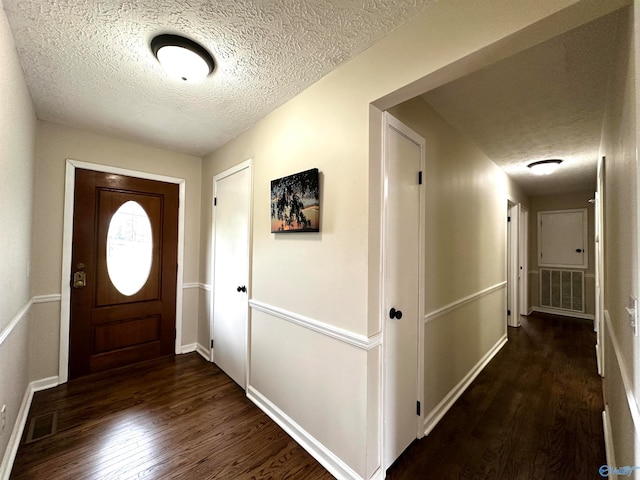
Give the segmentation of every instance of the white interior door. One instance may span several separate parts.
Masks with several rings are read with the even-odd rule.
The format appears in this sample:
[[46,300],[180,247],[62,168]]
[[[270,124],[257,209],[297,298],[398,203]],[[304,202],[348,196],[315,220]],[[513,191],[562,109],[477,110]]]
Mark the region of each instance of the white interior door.
[[238,384],[245,389],[246,383],[249,268],[251,186],[251,162],[245,162],[239,166],[217,176],[214,180],[214,191],[213,276],[212,355],[213,361]]
[[574,210],[563,210],[538,212],[538,266],[575,268],[587,268],[587,209],[576,209]]
[[424,155],[424,139],[387,114],[387,123],[385,134],[386,149],[385,162],[387,183],[385,224],[384,303],[385,324],[384,331],[384,467],[389,467],[414,439],[421,436],[418,429],[420,416],[417,411],[417,403],[420,397],[418,388],[419,332],[422,307],[420,293],[422,286],[420,245],[422,216],[419,177]]

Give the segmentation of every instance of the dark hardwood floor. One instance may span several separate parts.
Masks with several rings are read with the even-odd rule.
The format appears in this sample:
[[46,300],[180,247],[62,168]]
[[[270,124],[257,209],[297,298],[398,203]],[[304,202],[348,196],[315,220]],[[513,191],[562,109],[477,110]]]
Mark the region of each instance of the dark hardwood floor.
[[[35,395],[29,419],[57,411],[57,434],[25,445],[27,428],[14,464],[11,479],[219,479],[326,479],[333,478],[283,431],[246,398],[243,391],[218,369],[195,353],[152,361],[79,379]],[[605,461],[601,413],[603,409],[600,379],[597,375],[594,352],[595,336],[590,322],[553,316],[523,317],[523,327],[509,329],[509,342],[427,437],[413,443],[388,471],[387,479],[494,479],[498,480],[527,479],[599,479],[598,469]]]
[[595,346],[596,338],[591,321],[548,315],[537,314],[523,318],[521,327],[508,329],[509,341],[471,385],[428,436],[412,444],[387,472],[388,480],[406,479],[579,480],[603,479],[597,472],[601,465],[606,464],[602,418],[603,404],[601,380],[597,373]]
[[108,479],[285,479],[333,479],[324,468],[251,402],[240,388],[215,366],[205,362],[197,353],[146,362],[137,365],[78,379],[52,389],[35,394],[29,419],[53,411],[57,412],[57,434],[25,445],[26,429],[12,470],[11,479],[87,480]]

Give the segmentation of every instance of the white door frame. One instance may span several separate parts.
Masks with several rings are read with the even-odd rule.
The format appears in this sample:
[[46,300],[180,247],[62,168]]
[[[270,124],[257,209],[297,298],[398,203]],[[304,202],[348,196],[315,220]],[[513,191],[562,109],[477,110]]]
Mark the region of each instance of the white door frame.
[[[383,477],[386,477],[386,469],[390,466],[385,464],[385,431],[386,409],[385,400],[387,384],[385,376],[385,362],[387,354],[386,338],[386,323],[388,315],[386,302],[387,286],[385,281],[387,268],[387,257],[386,253],[388,244],[387,226],[388,222],[388,185],[389,159],[387,151],[387,131],[390,125],[421,145],[421,170],[423,174],[423,186],[425,182],[426,164],[425,139],[387,112],[383,112],[382,131],[383,143],[381,213],[381,241],[380,276],[381,290],[379,312],[382,329],[382,357],[380,374],[382,381],[380,419],[380,457]],[[419,247],[418,256],[419,262],[418,335],[417,356],[418,360],[417,371],[417,399],[424,407],[424,331],[425,297],[425,211],[426,195],[424,187],[420,189],[419,212],[420,221],[419,230]],[[425,413],[423,408],[420,416],[416,415],[416,438],[422,438],[424,434],[424,427],[423,420]]]
[[75,180],[75,172],[76,168],[128,176],[168,183],[179,184],[178,237],[178,261],[176,295],[176,328],[175,353],[180,355],[182,342],[182,327],[184,264],[185,211],[186,187],[186,179],[122,168],[67,159],[66,164],[64,205],[61,292],[60,332],[59,377],[59,384],[67,382],[68,376],[71,290],[70,284],[71,270],[74,206]]
[[212,211],[211,259],[211,292],[209,322],[209,361],[213,363],[214,357],[214,348],[211,348],[211,340],[213,340],[214,304],[215,292],[215,265],[216,209],[214,205],[214,201],[217,195],[217,182],[234,174],[245,169],[249,169],[250,185],[249,214],[247,251],[248,260],[247,265],[247,313],[245,356],[245,385],[249,386],[250,370],[250,329],[251,323],[250,318],[251,312],[248,306],[251,296],[252,245],[253,241],[252,233],[253,215],[253,159],[247,159],[247,160],[224,171],[218,174],[213,177],[213,196],[211,200]]
[[599,375],[605,377],[605,344],[604,340],[605,324],[605,305],[604,301],[605,297],[604,270],[605,234],[604,227],[606,184],[606,157],[603,156],[598,159],[597,168],[597,190],[595,196],[595,275],[595,288],[596,292],[595,305],[594,328],[597,334],[596,351],[597,366]]
[[507,238],[507,263],[506,267],[507,289],[508,297],[505,312],[507,316],[507,326],[520,327],[519,313],[520,311],[519,304],[519,300],[520,294],[518,276],[519,277],[520,226],[519,211],[520,204],[508,199]]
[[528,239],[529,229],[529,211],[521,204],[519,204],[519,236],[518,240],[519,260],[519,280],[518,284],[519,300],[519,315],[529,315],[528,285],[528,261],[529,243]]

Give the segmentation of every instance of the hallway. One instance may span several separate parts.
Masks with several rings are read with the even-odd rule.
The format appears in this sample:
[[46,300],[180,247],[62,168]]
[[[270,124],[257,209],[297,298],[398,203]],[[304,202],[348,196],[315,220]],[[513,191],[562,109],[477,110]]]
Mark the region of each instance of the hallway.
[[508,330],[509,342],[479,376],[428,436],[413,443],[388,471],[387,480],[416,478],[451,479],[598,479],[600,466],[606,464],[602,418],[603,405],[601,380],[597,373],[595,350],[596,337],[590,321],[535,313],[522,319],[522,326]]
[[[83,378],[35,395],[29,418],[57,411],[58,434],[20,447],[11,479],[193,478],[206,479],[292,478],[323,479],[331,477],[319,464],[244,396],[243,392],[216,367],[209,365],[194,353],[144,363],[118,370],[118,375],[105,373]],[[596,373],[594,349],[595,337],[589,321],[545,315],[522,317],[522,328],[509,328],[509,342],[473,383],[430,435],[412,445],[389,470],[387,479],[597,479],[605,457],[601,413],[603,408],[600,380]]]

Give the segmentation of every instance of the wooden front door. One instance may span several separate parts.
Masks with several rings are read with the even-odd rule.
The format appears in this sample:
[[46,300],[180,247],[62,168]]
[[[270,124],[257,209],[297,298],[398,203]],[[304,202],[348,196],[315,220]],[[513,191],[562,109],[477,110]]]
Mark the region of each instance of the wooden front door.
[[179,187],[175,184],[81,169],[77,169],[75,181],[71,297],[70,348],[69,374],[72,378],[149,359],[174,353],[176,300]]

